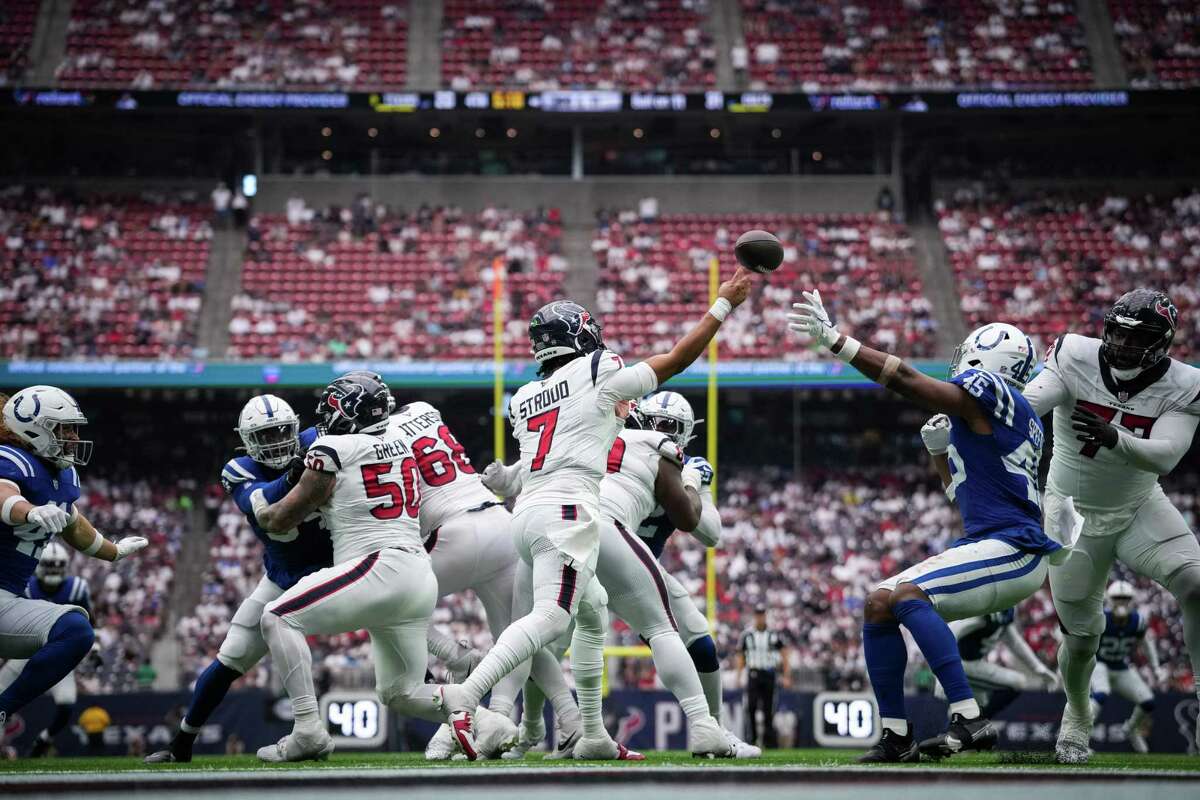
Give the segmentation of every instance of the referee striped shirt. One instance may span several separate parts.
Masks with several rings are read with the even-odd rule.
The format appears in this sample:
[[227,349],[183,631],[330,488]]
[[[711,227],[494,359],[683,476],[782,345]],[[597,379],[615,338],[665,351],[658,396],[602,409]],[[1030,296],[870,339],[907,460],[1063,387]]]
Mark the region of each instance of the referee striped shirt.
[[779,667],[782,657],[783,642],[778,634],[769,630],[760,631],[752,627],[744,631],[739,642],[739,648],[745,658],[746,665],[750,670],[773,671]]

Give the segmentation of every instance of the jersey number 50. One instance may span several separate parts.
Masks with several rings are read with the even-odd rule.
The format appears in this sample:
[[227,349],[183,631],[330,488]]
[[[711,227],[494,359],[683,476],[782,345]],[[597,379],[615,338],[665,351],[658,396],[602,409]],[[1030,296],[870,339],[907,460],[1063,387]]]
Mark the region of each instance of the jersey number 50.
[[393,462],[362,465],[361,472],[365,494],[369,498],[387,498],[387,502],[372,507],[369,512],[376,518],[382,520],[396,519],[406,513],[413,518],[418,518],[420,501],[419,474],[416,460],[408,456],[400,463],[399,475],[392,475]]

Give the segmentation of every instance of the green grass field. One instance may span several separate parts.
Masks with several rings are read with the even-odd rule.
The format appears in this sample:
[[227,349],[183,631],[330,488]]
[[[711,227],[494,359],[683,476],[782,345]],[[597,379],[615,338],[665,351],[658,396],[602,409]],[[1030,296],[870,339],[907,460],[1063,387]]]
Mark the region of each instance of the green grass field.
[[[0,776],[24,773],[106,773],[136,771],[214,771],[288,769],[386,769],[409,768],[469,769],[478,768],[585,766],[589,764],[637,769],[645,764],[702,768],[717,767],[835,767],[853,764],[858,752],[822,749],[772,751],[759,760],[699,760],[684,752],[654,752],[647,754],[647,762],[579,762],[545,761],[537,753],[516,761],[452,762],[426,762],[419,753],[337,753],[327,762],[304,762],[295,764],[263,765],[254,755],[197,757],[191,764],[146,767],[139,758],[127,757],[97,758],[62,758],[0,762]],[[982,768],[995,767],[1089,771],[1135,771],[1150,770],[1196,773],[1200,778],[1200,757],[1172,754],[1098,753],[1087,766],[1065,766],[1054,763],[1048,753],[1004,753],[965,755],[943,761],[901,766],[912,769],[941,768]]]

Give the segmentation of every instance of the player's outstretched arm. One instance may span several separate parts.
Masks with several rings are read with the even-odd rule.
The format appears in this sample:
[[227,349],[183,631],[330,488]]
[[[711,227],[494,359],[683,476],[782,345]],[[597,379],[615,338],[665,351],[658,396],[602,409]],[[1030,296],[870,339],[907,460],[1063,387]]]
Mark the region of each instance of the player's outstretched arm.
[[744,301],[748,295],[751,285],[750,272],[740,266],[733,277],[721,285],[718,291],[718,299],[697,325],[676,344],[669,353],[652,356],[644,361],[654,372],[660,385],[684,370],[699,358],[717,332],[727,315]]
[[86,555],[105,561],[116,562],[145,548],[149,543],[146,538],[136,536],[126,537],[118,541],[108,540],[96,529],[84,515],[76,511],[75,519],[61,531],[61,537],[72,547]]
[[928,377],[896,356],[873,349],[839,332],[833,325],[822,303],[819,291],[802,292],[807,302],[793,304],[793,310],[788,316],[790,329],[798,333],[807,334],[843,361],[853,366],[870,379],[928,410],[962,418],[978,433],[991,433],[990,424],[980,405],[962,388],[952,383]]
[[288,531],[296,527],[310,514],[326,502],[333,492],[336,480],[335,473],[308,468],[304,470],[297,484],[279,502],[269,503],[261,489],[254,491],[251,495],[255,517],[266,531],[278,533]]
[[701,521],[702,503],[697,486],[686,487],[681,478],[681,467],[676,463],[668,460],[664,457],[660,462],[655,485],[655,496],[672,524],[679,530],[690,532],[696,529]]

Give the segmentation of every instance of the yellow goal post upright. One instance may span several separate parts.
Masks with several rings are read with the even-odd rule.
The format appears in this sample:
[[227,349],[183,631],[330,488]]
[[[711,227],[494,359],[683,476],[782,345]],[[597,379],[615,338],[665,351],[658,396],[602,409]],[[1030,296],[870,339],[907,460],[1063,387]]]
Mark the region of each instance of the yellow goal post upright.
[[503,259],[496,257],[492,264],[493,279],[492,284],[493,318],[493,408],[494,458],[504,464],[506,455],[506,422],[503,410],[505,394],[505,363],[504,332],[506,323],[505,316],[505,286],[506,271]]

